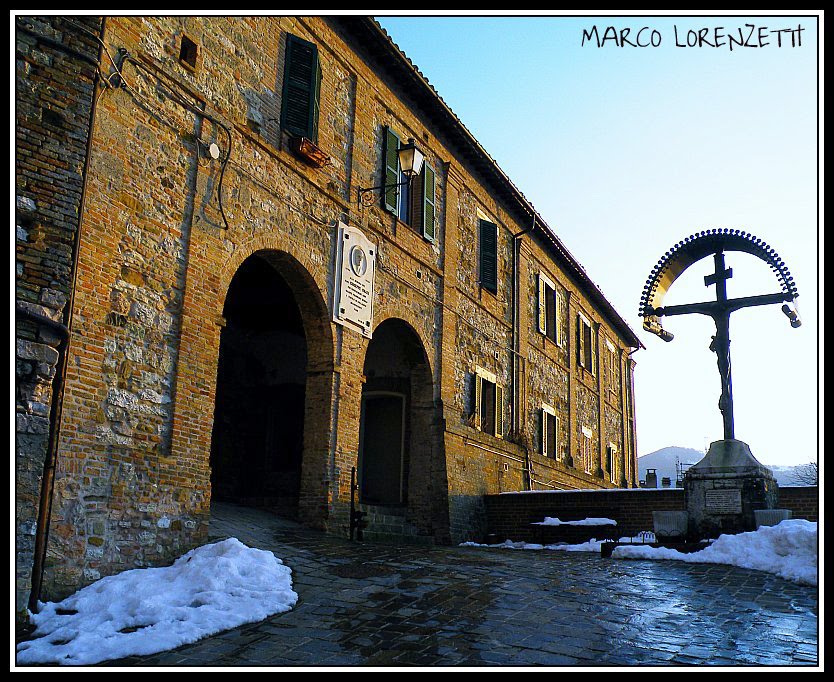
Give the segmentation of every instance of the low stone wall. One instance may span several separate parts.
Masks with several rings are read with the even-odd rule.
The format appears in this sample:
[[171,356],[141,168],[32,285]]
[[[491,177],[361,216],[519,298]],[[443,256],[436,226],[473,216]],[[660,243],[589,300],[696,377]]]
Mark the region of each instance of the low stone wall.
[[[544,491],[488,495],[484,499],[487,518],[488,536],[483,539],[490,542],[501,542],[505,540],[536,542],[540,537],[540,527],[531,525],[550,516],[566,521],[595,517],[611,518],[617,522],[617,533],[622,537],[653,530],[652,511],[685,511],[685,494],[682,488],[644,489]],[[818,490],[816,486],[803,487],[784,487],[779,490],[779,507],[792,510],[792,518],[803,518],[818,521]]]

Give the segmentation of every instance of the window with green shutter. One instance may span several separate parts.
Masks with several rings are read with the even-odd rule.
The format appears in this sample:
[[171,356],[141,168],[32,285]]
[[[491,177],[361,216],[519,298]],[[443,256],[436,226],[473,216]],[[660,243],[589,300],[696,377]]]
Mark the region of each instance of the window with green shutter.
[[402,144],[400,136],[387,126],[383,130],[382,181],[384,188],[381,199],[382,208],[395,215],[404,223],[410,226],[429,241],[434,241],[436,234],[436,172],[425,160],[420,174],[410,181],[400,168],[398,152]]
[[291,135],[307,138],[316,144],[318,140],[319,99],[320,95],[321,72],[316,45],[293,35],[287,34],[281,117],[281,127]]
[[480,285],[493,293],[497,293],[498,268],[497,267],[497,225],[487,220],[479,219],[479,225],[480,267]]

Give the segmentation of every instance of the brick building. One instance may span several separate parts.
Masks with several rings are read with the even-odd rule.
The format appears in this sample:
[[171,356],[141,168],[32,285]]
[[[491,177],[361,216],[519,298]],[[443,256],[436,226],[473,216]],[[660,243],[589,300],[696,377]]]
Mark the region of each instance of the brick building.
[[[641,344],[563,244],[382,29],[371,19],[352,17],[17,17],[17,475],[18,609],[42,573],[45,597],[55,598],[114,571],[166,562],[205,539],[212,498],[268,506],[314,527],[346,534],[356,467],[356,504],[367,513],[367,535],[440,543],[481,537],[485,527],[484,495],[512,490],[636,487],[632,354]],[[413,144],[425,158],[419,174],[409,179],[402,152]]]

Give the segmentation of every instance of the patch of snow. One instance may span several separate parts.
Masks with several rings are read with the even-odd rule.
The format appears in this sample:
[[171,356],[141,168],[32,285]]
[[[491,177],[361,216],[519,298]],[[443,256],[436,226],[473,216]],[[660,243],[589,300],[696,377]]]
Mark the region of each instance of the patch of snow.
[[292,589],[291,570],[271,552],[247,547],[235,537],[189,551],[168,567],[136,569],[101,579],[58,603],[47,603],[31,618],[36,628],[32,639],[17,645],[18,664],[47,663],[86,665],[133,655],[148,655],[194,642],[209,635],[290,610],[296,604],[297,595]]
[[[508,539],[502,543],[494,544],[481,544],[473,542],[466,542],[458,544],[461,547],[468,547],[498,549],[537,550],[549,550],[575,552],[600,552],[602,544],[607,541],[592,539],[584,543],[576,544],[560,543],[544,545],[536,543],[514,542]],[[633,538],[621,538],[620,542],[630,542]]]
[[707,563],[726,564],[773,573],[783,578],[802,584],[817,586],[818,544],[818,528],[816,523],[801,519],[785,520],[774,526],[762,526],[757,531],[730,535],[722,535],[702,551],[686,554],[672,549],[634,546],[621,546],[614,549],[612,557],[626,559],[676,560],[692,563]]
[[557,526],[562,525],[585,526],[592,526],[617,525],[617,521],[606,518],[586,518],[581,520],[571,521],[561,521],[560,519],[552,517],[545,517],[542,522],[535,522],[530,525]]

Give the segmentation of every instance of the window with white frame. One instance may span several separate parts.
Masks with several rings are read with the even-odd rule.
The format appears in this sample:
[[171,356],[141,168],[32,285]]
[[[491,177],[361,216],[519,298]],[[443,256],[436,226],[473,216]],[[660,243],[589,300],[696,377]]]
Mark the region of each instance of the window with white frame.
[[554,408],[547,404],[542,404],[540,412],[540,453],[548,458],[559,459],[558,449],[559,419],[556,415]]
[[593,473],[593,432],[586,427],[582,427],[582,437],[580,440],[580,459],[582,460],[581,465],[584,471],[589,474]]
[[577,316],[576,335],[577,337],[576,341],[577,363],[594,375],[596,370],[594,361],[595,353],[594,332],[592,324],[589,320],[579,313]]
[[496,375],[480,367],[476,367],[474,378],[474,403],[473,407],[474,425],[478,430],[497,437],[503,437],[503,388],[497,381]]
[[553,341],[558,345],[562,345],[561,322],[561,298],[553,281],[543,273],[539,273],[537,290],[538,320],[538,331]]
[[617,470],[618,466],[617,458],[618,450],[617,445],[613,443],[609,443],[607,450],[607,470],[608,468],[611,483],[617,483]]
[[605,356],[606,376],[606,384],[611,394],[616,394],[618,390],[617,354],[617,349],[610,340],[606,339],[606,351]]

